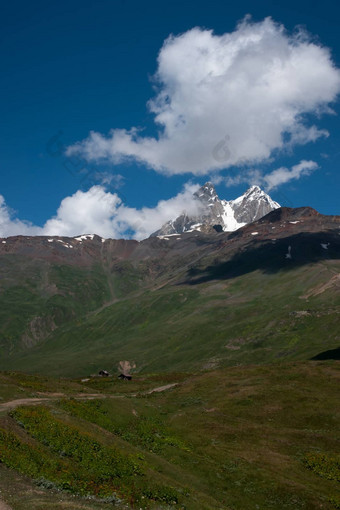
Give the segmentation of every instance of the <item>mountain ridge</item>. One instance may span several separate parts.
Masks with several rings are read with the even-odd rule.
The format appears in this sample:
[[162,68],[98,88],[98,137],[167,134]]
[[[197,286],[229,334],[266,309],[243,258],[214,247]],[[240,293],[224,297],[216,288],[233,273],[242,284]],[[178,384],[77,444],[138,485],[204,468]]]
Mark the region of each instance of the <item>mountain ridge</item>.
[[198,214],[190,216],[185,211],[175,219],[171,219],[150,236],[174,235],[195,230],[206,232],[214,228],[219,231],[233,231],[264,216],[272,210],[281,207],[278,203],[274,201],[258,186],[252,186],[242,195],[236,199],[227,201],[219,198],[215,188],[212,183],[207,182],[194,193],[193,197],[197,204]]
[[[333,276],[339,272],[340,246],[340,216],[325,216],[308,207],[275,209],[262,218],[233,232],[193,231],[174,236],[150,237],[142,241],[105,239],[94,235],[84,235],[73,238],[14,236],[0,241],[0,368],[82,375],[100,368],[109,360],[135,360],[139,370],[198,370],[216,358],[218,364],[253,363],[272,361],[283,356],[289,359],[305,359],[337,346],[339,338],[336,333],[337,309],[339,280]],[[298,326],[295,311],[310,310],[299,323],[304,325],[303,330]],[[293,350],[291,346],[292,338],[300,338]],[[229,343],[237,348],[225,349]]]

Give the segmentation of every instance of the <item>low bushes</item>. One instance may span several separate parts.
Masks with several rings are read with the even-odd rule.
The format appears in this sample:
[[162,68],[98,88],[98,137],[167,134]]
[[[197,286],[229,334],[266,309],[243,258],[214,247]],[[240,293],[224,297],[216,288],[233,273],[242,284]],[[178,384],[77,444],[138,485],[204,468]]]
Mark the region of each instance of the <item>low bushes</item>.
[[60,402],[60,406],[66,411],[77,417],[84,419],[96,424],[117,435],[130,443],[141,447],[148,451],[155,453],[162,453],[166,447],[170,446],[184,451],[189,452],[190,448],[180,439],[172,434],[163,424],[161,420],[156,417],[146,416],[141,415],[136,418],[127,419],[123,425],[115,423],[114,416],[109,416],[104,404],[98,400],[82,402],[74,400],[64,400]]
[[17,470],[35,479],[44,486],[72,492],[84,495],[93,495],[101,498],[116,497],[121,497],[128,501],[132,504],[136,502],[148,505],[147,500],[169,502],[178,502],[177,490],[164,486],[155,486],[147,482],[141,462],[137,456],[124,454],[112,446],[104,445],[89,434],[84,432],[72,424],[67,424],[53,414],[47,407],[19,407],[10,414],[16,421],[34,440],[7,430],[0,428],[0,461],[9,467]]
[[310,453],[305,456],[304,461],[305,465],[314,472],[319,475],[330,480],[340,481],[340,455],[336,455],[333,456],[322,453]]

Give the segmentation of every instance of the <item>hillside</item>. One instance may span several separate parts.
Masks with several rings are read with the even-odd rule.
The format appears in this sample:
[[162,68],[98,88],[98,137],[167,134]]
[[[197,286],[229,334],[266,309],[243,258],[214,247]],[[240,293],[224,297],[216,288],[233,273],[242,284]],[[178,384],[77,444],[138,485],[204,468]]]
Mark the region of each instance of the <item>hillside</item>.
[[82,236],[75,238],[14,237],[0,241],[1,281],[1,351],[0,368],[71,376],[92,374],[100,369],[115,370],[120,359],[136,361],[137,372],[192,370],[239,364],[275,362],[282,360],[306,360],[339,347],[339,298],[340,218],[324,216],[309,208],[292,209],[280,207],[261,219],[234,232],[191,232],[172,236],[152,237],[143,241],[105,240],[97,236]]
[[[339,474],[337,450],[338,419],[337,412],[339,373],[338,362],[282,362],[277,365],[237,367],[193,374],[181,374],[135,377],[131,384],[114,378],[70,381],[6,373],[0,374],[0,392],[4,397],[0,409],[0,496],[15,510],[46,510],[123,508],[200,510],[276,510],[280,509],[331,510],[339,507],[340,501],[337,489]],[[163,391],[151,391],[161,386]]]

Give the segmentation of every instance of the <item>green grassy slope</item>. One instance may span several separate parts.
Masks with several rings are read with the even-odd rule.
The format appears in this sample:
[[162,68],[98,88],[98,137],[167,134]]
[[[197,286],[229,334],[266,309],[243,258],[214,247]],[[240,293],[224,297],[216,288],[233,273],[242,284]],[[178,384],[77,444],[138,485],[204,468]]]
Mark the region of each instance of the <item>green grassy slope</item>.
[[309,359],[322,352],[339,346],[339,294],[332,280],[339,267],[339,261],[326,260],[321,263],[268,273],[259,270],[230,279],[211,280],[197,285],[179,284],[169,284],[155,291],[147,291],[135,297],[128,297],[87,316],[80,317],[57,329],[43,342],[22,354],[14,355],[0,362],[0,367],[18,370],[72,376],[85,375],[103,368],[114,371],[120,360],[127,359],[136,361],[138,371],[153,371],[194,370],[235,364],[264,363],[286,359]]
[[[179,383],[164,393],[145,394],[143,389],[165,383],[165,376],[137,376],[132,383],[138,394],[131,395],[131,384],[114,379],[92,380],[83,384],[83,391],[103,390],[103,398],[95,400],[81,400],[77,398],[51,399],[42,406],[19,407],[8,415],[3,411],[0,418],[0,491],[14,510],[38,510],[44,500],[44,510],[64,508],[88,508],[86,501],[76,496],[72,503],[67,501],[67,494],[96,495],[92,508],[101,508],[99,498],[114,496],[118,509],[126,502],[134,508],[229,510],[283,509],[328,510],[339,508],[338,480],[340,476],[337,443],[339,428],[338,400],[339,362],[293,362],[259,366],[233,367],[190,375],[168,375],[166,380]],[[77,397],[79,383],[63,381],[65,391],[71,396]],[[9,374],[13,385],[21,386],[23,375]],[[25,382],[39,388],[39,377],[26,376]],[[29,494],[26,502],[17,491],[22,485]],[[48,387],[52,379],[41,379],[41,389]],[[32,485],[32,479],[39,480],[39,487]],[[56,492],[59,486],[64,488],[62,492]]]
[[1,256],[0,270],[1,274],[0,305],[0,353],[3,357],[10,353],[14,353],[38,343],[57,327],[80,315],[97,308],[111,298],[106,274],[100,265],[95,265],[90,268],[73,267],[48,263],[38,259],[30,259],[20,256]]
[[[339,304],[340,240],[336,223],[321,216],[322,226],[313,220],[285,223],[259,223],[255,228],[262,233],[254,239],[251,225],[230,234],[190,234],[167,240],[152,238],[142,242],[109,240],[103,243],[99,238],[68,250],[60,239],[50,243],[44,238],[12,239],[8,246],[13,252],[0,254],[0,368],[69,376],[86,375],[100,369],[115,370],[120,360],[136,361],[138,371],[156,371],[191,370],[242,363],[263,363],[287,359],[308,359],[339,347]],[[289,246],[294,254],[287,258]],[[272,239],[274,229],[278,239]]]

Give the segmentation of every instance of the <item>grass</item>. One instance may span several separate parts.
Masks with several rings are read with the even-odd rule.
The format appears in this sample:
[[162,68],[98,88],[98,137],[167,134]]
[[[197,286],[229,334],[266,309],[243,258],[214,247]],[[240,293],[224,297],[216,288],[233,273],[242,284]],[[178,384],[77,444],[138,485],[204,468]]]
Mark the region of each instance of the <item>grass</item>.
[[[84,252],[76,265],[56,262],[53,253],[48,260],[17,255],[0,257],[0,368],[7,370],[0,373],[0,491],[13,510],[48,510],[66,508],[134,508],[200,510],[340,509],[338,440],[339,426],[338,397],[339,361],[307,361],[319,354],[339,347],[339,296],[334,285],[327,285],[339,271],[338,234],[333,232],[328,253],[320,247],[320,234],[294,238],[294,262],[285,261],[287,237],[274,245],[259,242],[249,249],[234,250],[232,238],[225,246],[203,237],[183,245],[183,254],[173,257],[166,241],[154,240],[145,243],[136,259],[123,260],[127,245],[113,243],[95,253]],[[132,382],[117,379],[117,365],[122,359],[137,363]],[[9,411],[8,400],[37,398]],[[114,375],[107,378],[85,377],[104,368]],[[151,389],[174,383],[170,390],[150,393]]]
[[[282,362],[270,365],[233,367],[193,374],[168,374],[168,381],[178,381],[178,386],[162,393],[145,394],[141,391],[132,394],[128,383],[98,380],[108,397],[97,400],[80,400],[76,398],[77,381],[70,381],[69,397],[40,406],[19,408],[0,420],[1,434],[8,434],[0,450],[0,457],[3,463],[17,470],[11,472],[15,480],[17,471],[31,476],[53,490],[63,488],[78,494],[90,494],[102,497],[114,495],[136,508],[165,508],[250,510],[263,509],[334,509],[338,503],[339,462],[337,452],[339,425],[338,403],[339,362]],[[164,374],[141,378],[142,388],[164,381]],[[120,398],[115,398],[114,387],[119,389]],[[107,458],[114,458],[116,462],[108,463]],[[93,389],[89,386],[84,388],[86,392]],[[138,385],[138,377],[133,384]]]
[[[20,408],[16,409],[11,415],[17,423],[24,428],[28,435],[32,437],[37,441],[38,445],[20,440],[19,435],[4,429],[0,431],[1,456],[2,460],[8,467],[12,467],[35,478],[49,480],[55,487],[80,494],[91,494],[102,497],[107,497],[119,490],[124,490],[124,480],[143,475],[140,463],[137,458],[123,455],[115,449],[104,445],[89,434],[84,433],[77,427],[63,422],[60,418],[53,415],[45,406]],[[133,500],[139,495],[134,494],[129,495]]]
[[[15,510],[76,510],[106,510],[110,507],[107,500],[101,501],[93,498],[76,496],[67,492],[58,490],[50,486],[42,480],[33,484],[31,479],[12,470],[0,463],[0,485],[1,497]],[[115,508],[121,509],[126,508],[126,505],[120,504],[116,501]]]
[[[111,372],[116,370],[119,361],[125,359],[136,361],[138,372],[190,371],[218,366],[227,366],[239,364],[278,362],[282,360],[302,360],[311,358],[323,351],[338,347],[338,297],[332,289],[306,300],[305,293],[330,278],[337,263],[333,261],[326,261],[320,273],[320,265],[299,267],[291,270],[268,274],[258,271],[224,282],[209,282],[194,286],[170,285],[154,292],[148,291],[137,297],[128,297],[95,313],[81,317],[58,328],[45,341],[21,354],[13,355],[0,361],[0,366],[42,373],[85,376],[104,368]],[[306,316],[295,314],[300,311],[307,311]]]
[[40,342],[50,334],[56,327],[99,307],[111,299],[107,276],[103,268],[98,264],[85,268],[63,265],[52,264],[36,259],[31,259],[17,255],[1,256],[0,315],[0,330],[1,334],[0,347],[0,352],[3,357],[13,354]]

